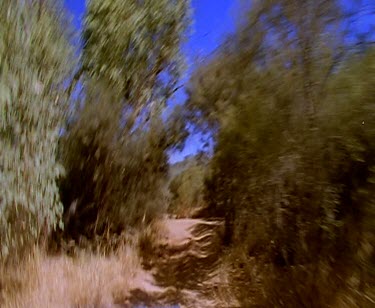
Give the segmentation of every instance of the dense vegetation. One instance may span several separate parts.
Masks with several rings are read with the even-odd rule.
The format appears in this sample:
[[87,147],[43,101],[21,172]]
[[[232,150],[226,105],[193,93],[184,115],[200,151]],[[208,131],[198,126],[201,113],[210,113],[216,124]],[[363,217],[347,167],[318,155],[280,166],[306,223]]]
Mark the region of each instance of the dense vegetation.
[[[214,54],[196,68],[187,87],[188,101],[166,117],[166,105],[178,88],[185,64],[181,47],[190,24],[190,0],[88,0],[81,39],[82,51],[75,49],[73,32],[61,5],[51,0],[2,0],[0,8],[0,260],[16,259],[42,240],[54,241],[92,239],[108,234],[114,236],[144,225],[168,212],[181,217],[201,215],[224,219],[225,226],[223,262],[229,262],[235,270],[231,282],[243,307],[330,307],[334,306],[369,307],[373,304],[375,277],[375,56],[373,26],[374,8],[366,1],[312,0],[267,0],[246,2],[237,28]],[[214,152],[188,158],[185,162],[169,167],[167,154],[183,146],[190,124],[213,140]],[[369,27],[356,29],[357,20],[367,15]]]
[[166,209],[167,151],[179,146],[185,135],[184,128],[174,113],[166,122],[161,119],[168,100],[173,94],[185,65],[180,49],[189,21],[189,1],[89,1],[81,40],[83,47],[81,54],[73,48],[74,38],[62,6],[53,1],[32,0],[28,1],[2,1],[0,5],[1,23],[0,59],[1,63],[1,178],[0,237],[2,257],[15,256],[25,248],[50,235],[53,230],[64,229],[64,237],[78,239],[82,234],[90,238],[105,231],[118,232],[156,217]]
[[208,129],[213,133],[216,143],[210,174],[206,182],[206,197],[211,213],[222,215],[226,223],[225,241],[234,253],[234,259],[245,265],[243,283],[252,282],[244,294],[244,306],[250,305],[255,300],[249,297],[249,288],[254,287],[254,264],[250,262],[255,256],[258,265],[262,264],[262,281],[263,295],[257,294],[258,304],[270,307],[280,306],[291,307],[327,307],[332,304],[338,292],[348,292],[357,304],[368,306],[372,302],[364,295],[374,283],[374,238],[375,130],[374,119],[375,52],[367,42],[370,37],[363,36],[351,45],[346,40],[354,13],[344,11],[337,1],[305,1],[303,5],[293,1],[264,1],[254,4],[237,33],[230,37],[222,49],[202,67],[197,70],[191,81],[188,106],[189,116],[199,128]]
[[175,164],[170,167],[170,177],[171,179],[169,184],[170,202],[168,209],[170,213],[174,214],[178,217],[194,217],[206,209],[206,204],[204,200],[204,182],[207,175],[208,165],[209,160],[206,155],[202,155],[191,156],[186,158],[181,162]]
[[62,167],[56,158],[59,136],[59,131],[65,118],[68,99],[64,84],[72,73],[74,62],[70,33],[66,30],[64,17],[60,13],[61,7],[54,4],[54,1],[16,1],[10,0],[0,2],[0,61],[1,65],[0,86],[0,107],[1,111],[0,124],[0,229],[1,257],[14,256],[22,253],[23,248],[58,226],[62,226],[62,217],[63,207],[60,200],[57,179],[62,175]]
[[101,234],[105,231],[120,232],[126,227],[154,218],[163,213],[167,205],[166,183],[168,170],[166,151],[178,146],[183,131],[173,117],[163,122],[161,118],[168,99],[173,93],[176,87],[184,65],[180,50],[183,37],[189,22],[187,1],[145,1],[141,4],[137,1],[100,1],[89,1],[84,28],[83,42],[84,46],[80,71],[83,85],[86,91],[83,101],[83,106],[75,116],[62,142],[62,160],[67,171],[67,175],[62,185],[62,200],[66,206],[68,235],[82,235],[91,236]]

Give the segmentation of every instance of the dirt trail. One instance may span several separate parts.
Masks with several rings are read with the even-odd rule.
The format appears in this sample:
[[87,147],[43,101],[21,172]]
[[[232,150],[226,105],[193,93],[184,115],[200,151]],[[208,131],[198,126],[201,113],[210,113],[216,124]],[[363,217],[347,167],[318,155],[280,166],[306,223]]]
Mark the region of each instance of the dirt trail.
[[[142,303],[147,307],[177,304],[181,307],[202,307],[206,308],[224,306],[218,303],[218,295],[220,284],[224,283],[222,270],[219,266],[218,258],[221,247],[221,238],[223,230],[222,223],[215,221],[206,221],[198,219],[165,219],[164,226],[160,239],[153,251],[153,256],[144,259],[145,275],[131,292],[133,305]],[[236,306],[234,300],[230,298],[232,308]]]

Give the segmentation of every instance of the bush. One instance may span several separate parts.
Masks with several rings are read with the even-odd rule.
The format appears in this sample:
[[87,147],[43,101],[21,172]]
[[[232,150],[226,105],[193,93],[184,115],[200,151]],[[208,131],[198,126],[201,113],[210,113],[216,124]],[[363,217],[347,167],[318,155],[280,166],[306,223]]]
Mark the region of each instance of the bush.
[[[241,265],[246,287],[252,278],[260,283],[258,298],[263,306],[293,307],[299,306],[327,307],[335,302],[338,296],[349,293],[353,302],[369,304],[368,295],[371,291],[372,275],[375,265],[372,260],[374,252],[371,244],[374,222],[374,178],[375,128],[373,124],[374,51],[369,49],[356,55],[344,42],[346,33],[332,31],[331,26],[339,28],[348,21],[337,1],[306,1],[299,6],[293,1],[265,1],[254,4],[235,34],[230,36],[222,48],[193,75],[189,88],[188,114],[198,128],[210,131],[215,142],[214,153],[206,183],[205,198],[212,215],[224,217],[226,225],[225,242],[233,253],[233,262]],[[246,264],[253,264],[254,258],[261,275],[254,275]],[[338,41],[330,40],[331,35],[337,35]],[[302,36],[290,35],[297,32]]]
[[106,231],[115,232],[120,232],[129,227],[137,225],[143,221],[145,223],[162,214],[167,207],[166,192],[164,188],[167,177],[167,160],[163,135],[165,134],[163,126],[155,124],[149,130],[141,132],[122,142],[113,142],[116,129],[112,124],[117,115],[106,103],[99,102],[98,105],[89,105],[82,113],[82,117],[64,138],[62,142],[62,159],[67,170],[67,175],[61,183],[61,194],[63,203],[67,206],[65,213],[66,233],[71,236],[85,235],[90,238],[96,234],[102,234]]
[[[195,214],[194,212],[205,207],[204,198],[204,180],[206,175],[207,163],[200,161],[196,158],[188,158],[181,162],[187,165],[182,171],[173,177],[169,185],[169,190],[171,194],[171,199],[169,208],[169,212],[180,217],[188,217]],[[173,166],[170,168],[178,168],[177,166]]]
[[[227,228],[227,242],[235,247],[239,245],[249,257],[257,257],[259,262],[264,262],[264,283],[267,305],[274,306],[299,306],[314,302],[319,308],[335,299],[334,295],[354,287],[348,283],[349,277],[355,276],[362,280],[363,286],[371,282],[370,276],[364,277],[363,272],[375,269],[372,261],[373,249],[363,252],[370,240],[374,224],[374,197],[371,193],[374,189],[374,178],[375,128],[369,117],[375,116],[371,100],[373,85],[373,55],[367,55],[356,68],[344,71],[331,83],[329,96],[317,111],[315,130],[304,130],[302,123],[291,121],[291,113],[278,106],[285,99],[274,94],[272,90],[252,93],[242,105],[240,101],[227,123],[218,136],[218,140],[212,164],[212,173],[207,182],[206,196],[212,211],[226,218]],[[306,287],[301,287],[303,281]]]

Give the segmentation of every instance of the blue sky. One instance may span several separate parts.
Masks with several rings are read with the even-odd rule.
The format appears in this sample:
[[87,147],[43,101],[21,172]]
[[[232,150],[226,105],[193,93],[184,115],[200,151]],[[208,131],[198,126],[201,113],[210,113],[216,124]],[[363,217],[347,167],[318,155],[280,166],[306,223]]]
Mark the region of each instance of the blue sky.
[[[183,49],[190,66],[189,72],[195,61],[208,55],[219,45],[224,35],[234,30],[235,22],[234,15],[236,0],[192,0],[193,12],[193,31]],[[73,16],[75,26],[80,30],[85,7],[85,0],[65,0],[65,6]],[[187,155],[195,153],[201,147],[200,136],[192,135],[187,141],[185,149],[181,152],[171,154],[170,161],[175,162],[181,160]],[[182,90],[175,96],[174,101],[181,104],[186,99]],[[189,76],[185,76],[181,83],[185,83]]]

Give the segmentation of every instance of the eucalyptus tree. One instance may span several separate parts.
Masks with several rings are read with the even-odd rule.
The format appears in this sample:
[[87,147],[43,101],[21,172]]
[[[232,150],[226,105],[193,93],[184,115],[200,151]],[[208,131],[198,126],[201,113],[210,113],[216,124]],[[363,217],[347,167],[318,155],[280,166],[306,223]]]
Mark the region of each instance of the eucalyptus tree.
[[187,33],[190,19],[190,3],[186,0],[137,1],[133,0],[90,0],[87,6],[87,11],[84,19],[83,44],[81,67],[76,76],[82,83],[85,97],[83,107],[77,114],[75,123],[67,134],[64,160],[70,175],[67,179],[63,194],[67,205],[78,198],[77,215],[80,223],[71,229],[91,230],[85,233],[92,234],[92,227],[100,232],[105,228],[123,229],[125,225],[145,220],[159,212],[167,205],[162,188],[167,169],[167,150],[177,145],[179,141],[173,130],[182,130],[184,125],[171,119],[165,122],[162,118],[163,112],[169,99],[177,89],[178,83],[185,66],[181,48]]
[[71,33],[61,7],[56,1],[36,1],[5,0],[0,3],[0,111],[0,230],[1,254],[4,258],[11,253],[13,257],[25,247],[34,243],[40,237],[42,232],[47,232],[61,225],[62,206],[56,181],[63,171],[56,158],[59,134],[66,112],[68,97],[66,90],[66,82],[70,77],[74,65],[73,50],[71,43]]

